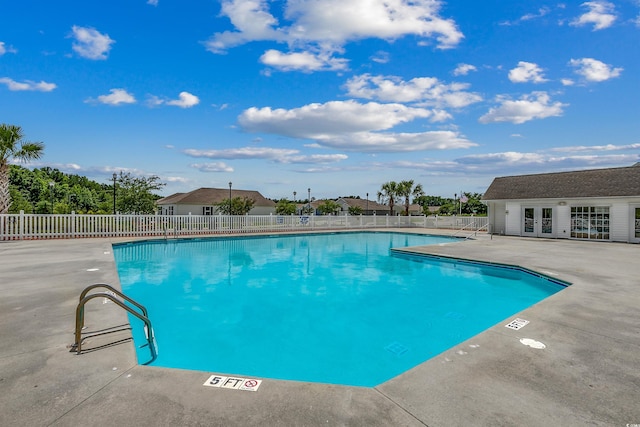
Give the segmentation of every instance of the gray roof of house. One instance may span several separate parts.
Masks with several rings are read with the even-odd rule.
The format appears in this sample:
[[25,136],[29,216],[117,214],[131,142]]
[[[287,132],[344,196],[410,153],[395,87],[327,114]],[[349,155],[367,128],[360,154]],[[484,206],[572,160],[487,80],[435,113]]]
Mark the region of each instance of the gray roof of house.
[[[200,188],[188,193],[177,193],[158,200],[156,203],[159,205],[179,204],[202,205],[216,204],[229,199],[229,189],[211,188]],[[245,197],[255,201],[255,206],[268,207],[274,207],[276,203],[263,197],[258,191],[232,189],[231,194],[232,198],[239,197]]]
[[613,197],[640,196],[640,162],[628,167],[600,169],[528,175],[501,177],[495,178],[483,196],[483,200],[537,199],[555,198]]
[[338,202],[342,201],[350,207],[359,207],[364,210],[368,208],[370,210],[387,210],[390,208],[386,205],[383,205],[373,200],[369,200],[367,204],[367,199],[349,198],[343,198],[338,198]]

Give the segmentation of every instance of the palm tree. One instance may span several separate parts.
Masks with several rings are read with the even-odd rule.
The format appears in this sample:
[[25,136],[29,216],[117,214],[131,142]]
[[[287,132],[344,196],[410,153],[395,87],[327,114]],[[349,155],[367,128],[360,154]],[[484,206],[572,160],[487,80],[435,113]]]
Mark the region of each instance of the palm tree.
[[14,158],[20,161],[26,161],[38,159],[42,156],[44,149],[44,144],[40,142],[29,142],[23,141],[23,135],[21,127],[13,125],[0,124],[0,214],[7,213],[11,202],[9,190],[9,159]]
[[424,195],[424,192],[421,184],[416,184],[414,188],[414,180],[405,180],[398,183],[397,193],[398,197],[404,197],[405,201],[405,215],[409,216],[410,199],[411,197],[415,198]]
[[377,192],[378,201],[382,203],[388,203],[390,208],[390,215],[392,216],[396,197],[398,197],[398,184],[394,181],[390,181],[385,183],[381,186],[381,190]]

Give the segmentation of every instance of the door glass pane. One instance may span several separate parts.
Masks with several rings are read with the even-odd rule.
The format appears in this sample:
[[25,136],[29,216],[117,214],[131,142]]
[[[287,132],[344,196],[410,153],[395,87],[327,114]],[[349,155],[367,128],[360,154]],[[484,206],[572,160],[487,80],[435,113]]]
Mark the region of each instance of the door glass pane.
[[527,233],[533,233],[534,231],[534,208],[525,208],[524,211],[524,232]]
[[636,238],[640,238],[640,208],[635,208],[635,236]]
[[546,234],[551,234],[553,226],[552,221],[552,208],[542,208],[542,220],[541,233]]

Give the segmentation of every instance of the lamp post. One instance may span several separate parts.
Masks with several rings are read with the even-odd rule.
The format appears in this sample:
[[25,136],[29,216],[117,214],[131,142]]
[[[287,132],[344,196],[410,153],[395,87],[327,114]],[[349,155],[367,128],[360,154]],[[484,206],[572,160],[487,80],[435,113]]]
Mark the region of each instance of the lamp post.
[[52,214],[54,213],[53,196],[53,189],[55,185],[55,182],[51,181],[50,183],[49,181],[50,192],[51,210],[50,214],[51,213]]
[[365,215],[369,215],[368,214],[369,208],[368,210],[369,202],[368,197],[369,193],[367,191],[366,196],[366,210]]
[[232,196],[232,183],[231,181],[228,183],[229,187],[229,210],[228,214],[231,215],[232,212],[231,211],[232,209],[231,208],[232,202],[231,204]]
[[309,188],[308,188],[308,211],[310,215],[311,213],[311,205],[310,207],[311,201],[310,193],[311,189]]
[[116,184],[117,174],[114,172],[112,176],[113,184],[113,215],[116,215]]
[[297,214],[297,210],[296,197],[297,192],[295,191],[293,191],[293,197],[294,209],[294,213]]

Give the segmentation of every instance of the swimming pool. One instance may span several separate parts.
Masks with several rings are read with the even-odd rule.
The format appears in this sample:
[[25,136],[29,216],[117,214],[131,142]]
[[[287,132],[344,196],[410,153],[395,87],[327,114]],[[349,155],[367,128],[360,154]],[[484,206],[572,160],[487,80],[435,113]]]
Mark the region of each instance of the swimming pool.
[[[147,307],[155,332],[158,354],[153,366],[201,370],[215,373],[373,387],[427,360],[564,288],[562,283],[517,268],[394,253],[389,249],[430,244],[465,244],[446,237],[384,232],[359,232],[138,242],[113,246],[123,292]],[[131,318],[139,361],[149,360],[149,351],[140,345],[145,342],[140,321]]]

